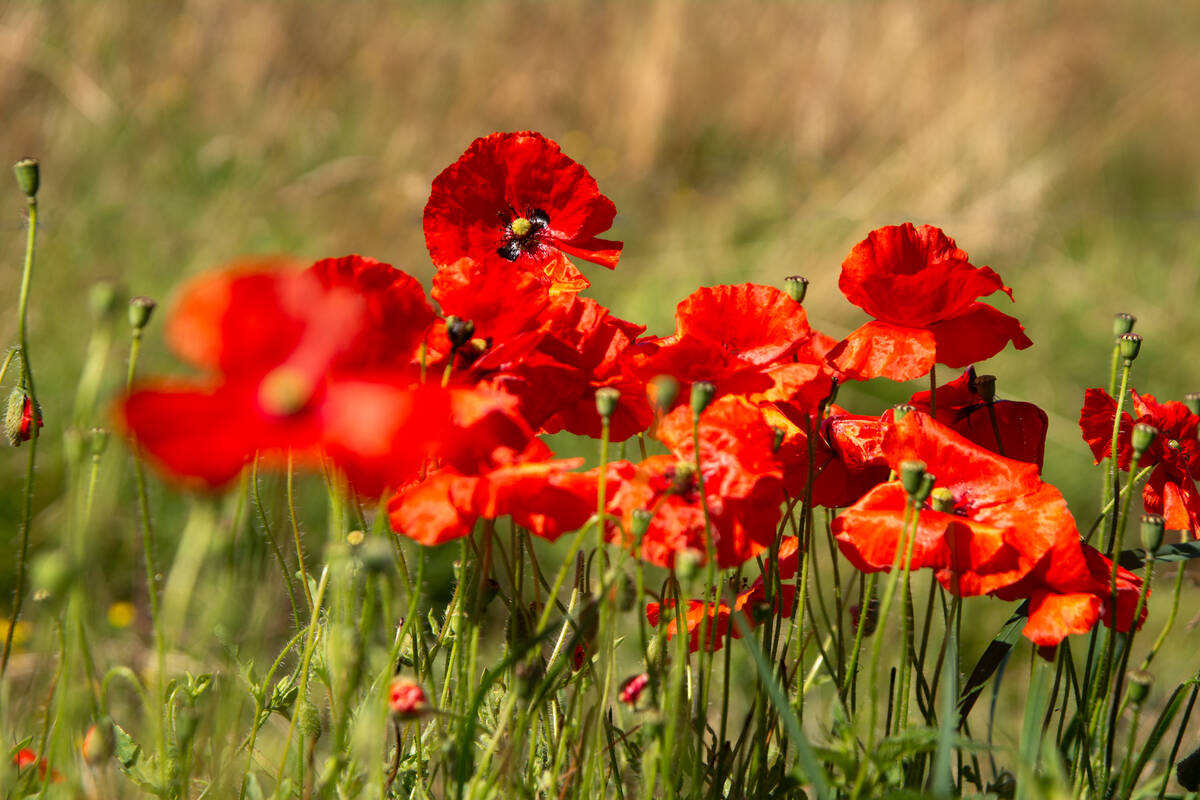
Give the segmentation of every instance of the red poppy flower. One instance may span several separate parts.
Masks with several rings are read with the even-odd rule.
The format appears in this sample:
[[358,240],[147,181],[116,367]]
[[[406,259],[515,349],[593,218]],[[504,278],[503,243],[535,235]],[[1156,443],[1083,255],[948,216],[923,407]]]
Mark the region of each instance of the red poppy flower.
[[[1029,573],[1062,535],[1077,536],[1074,521],[1059,490],[1041,481],[1034,465],[1003,458],[984,450],[921,412],[913,411],[892,424],[885,435],[883,449],[889,464],[897,471],[904,460],[920,459],[937,478],[937,486],[952,494],[946,510],[921,509],[913,545],[911,568],[934,568],[939,582],[961,597],[989,593],[1015,582]],[[843,553],[860,571],[890,570],[903,537],[908,496],[898,480],[877,486],[834,521],[833,528]]]
[[[1128,471],[1132,457],[1132,428],[1137,423],[1147,423],[1160,432],[1139,462],[1140,467],[1155,465],[1142,492],[1146,512],[1163,516],[1169,530],[1191,531],[1194,537],[1200,535],[1200,495],[1195,482],[1200,476],[1200,441],[1196,438],[1200,419],[1179,401],[1158,402],[1153,396],[1130,391],[1137,419],[1123,411],[1118,438],[1119,468]],[[1103,388],[1087,389],[1080,419],[1080,427],[1097,463],[1110,455],[1116,402]]]
[[803,307],[775,287],[752,284],[700,288],[677,305],[675,335],[641,344],[647,357],[639,368],[644,379],[667,373],[681,383],[680,402],[686,402],[688,386],[695,381],[713,382],[718,395],[737,394],[767,401],[790,400],[813,406],[829,395],[832,381],[823,356],[832,343],[809,326]]
[[[12,762],[19,772],[36,765],[39,777],[44,778],[47,772],[48,764],[45,758],[39,758],[37,753],[29,748],[22,748],[14,754]],[[56,770],[52,770],[51,775],[51,782],[60,783],[64,781],[63,776]]]
[[590,284],[566,256],[571,255],[612,269],[618,262],[623,243],[597,238],[612,225],[617,209],[599,190],[595,181],[583,166],[564,155],[557,144],[538,133],[527,132],[497,133],[475,140],[463,155],[434,179],[423,222],[427,246],[435,266],[445,267],[466,256],[503,275],[519,269],[547,278],[555,291],[579,291]]
[[[772,455],[774,435],[757,409],[742,398],[731,396],[716,401],[703,413],[699,427],[701,475],[695,474],[690,407],[680,407],[663,419],[657,433],[675,455],[653,456],[637,465],[624,461],[611,463],[607,477],[607,510],[622,520],[625,532],[631,529],[633,510],[644,509],[654,513],[642,541],[641,558],[661,566],[671,566],[679,553],[687,549],[706,554],[705,516],[700,493],[700,480],[704,484],[715,551],[719,568],[735,566],[764,551],[774,538],[783,499],[781,472]],[[633,545],[614,528],[611,536],[627,546]]]
[[[936,388],[936,419],[982,447],[1005,457],[1036,464],[1040,472],[1044,463],[1045,442],[1048,428],[1048,417],[1044,411],[1032,403],[996,399],[983,394],[973,366],[957,378]],[[908,404],[927,413],[931,410],[929,390],[913,394]]]
[[843,264],[838,286],[849,300],[875,318],[839,343],[828,356],[847,379],[860,380],[883,376],[895,380],[909,380],[928,373],[935,362],[959,368],[995,355],[1011,341],[1018,350],[1032,345],[1019,322],[976,299],[997,291],[1011,292],[991,268],[971,265],[966,254],[937,227],[906,224],[877,229],[855,246]]
[[890,470],[882,450],[883,435],[890,418],[890,412],[882,418],[850,414],[837,406],[831,406],[823,420],[819,420],[816,409],[807,410],[794,403],[763,404],[762,410],[769,423],[784,434],[775,456],[783,468],[784,487],[790,497],[803,497],[807,489],[809,470],[809,434],[811,430],[813,476],[812,504],[832,508],[850,506],[875,486],[887,480]]
[[[749,588],[738,594],[732,609],[725,602],[707,603],[701,600],[689,600],[685,615],[685,624],[689,637],[689,652],[696,652],[700,647],[700,629],[707,614],[708,618],[705,638],[708,649],[715,652],[723,648],[726,637],[731,633],[733,638],[740,639],[742,634],[736,623],[730,632],[731,613],[742,612],[746,615],[745,621],[749,629],[755,627],[763,613],[770,613],[770,606],[763,582],[760,578]],[[674,612],[674,601],[669,600],[665,605],[655,602],[647,603],[646,610],[648,622],[656,628],[666,619],[668,640],[678,633],[678,621]],[[795,585],[783,584],[781,602],[777,601],[775,611],[782,616],[790,615],[795,601]]]

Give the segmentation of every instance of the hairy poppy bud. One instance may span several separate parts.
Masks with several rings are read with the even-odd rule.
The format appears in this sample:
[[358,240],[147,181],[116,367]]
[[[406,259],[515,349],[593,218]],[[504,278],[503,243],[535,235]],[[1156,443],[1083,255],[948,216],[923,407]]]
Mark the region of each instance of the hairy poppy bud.
[[393,716],[402,720],[409,720],[423,716],[428,710],[428,702],[422,687],[414,681],[397,675],[391,682],[389,689],[389,708]]
[[931,504],[934,510],[943,513],[952,513],[954,506],[954,497],[952,492],[948,489],[944,487],[940,487],[933,490],[931,494]]
[[93,427],[90,432],[91,454],[93,458],[97,458],[101,456],[106,449],[109,437],[108,433],[105,429],[98,427]]
[[5,431],[11,446],[19,446],[22,442],[30,440],[33,436],[35,421],[38,428],[45,427],[40,408],[35,408],[34,403],[25,390],[18,386],[14,388],[9,397],[5,418]]
[[927,467],[925,461],[911,459],[901,462],[899,472],[902,485],[911,499],[915,499],[921,490]]
[[616,405],[620,397],[620,391],[611,387],[603,387],[596,390],[595,395],[596,408],[600,416],[604,419],[610,419],[615,410]]
[[784,286],[786,292],[792,300],[799,304],[803,303],[806,295],[809,283],[808,279],[805,277],[795,275],[784,278]]
[[909,413],[915,410],[913,406],[907,403],[902,403],[893,407],[893,419],[896,423],[900,421]]
[[83,741],[81,750],[85,762],[93,766],[99,765],[113,756],[116,748],[116,738],[112,719],[106,716],[98,720],[89,727]]
[[698,415],[702,413],[712,401],[715,394],[715,387],[711,382],[705,381],[699,381],[692,384],[690,403],[694,414]]
[[1148,694],[1153,682],[1153,676],[1149,671],[1139,669],[1130,671],[1127,675],[1129,682],[1127,691],[1130,703],[1136,708],[1141,706]]
[[669,375],[658,375],[648,383],[648,392],[651,403],[661,414],[666,414],[673,406],[678,396],[679,388],[678,380]]
[[153,299],[143,296],[137,296],[130,299],[128,311],[128,317],[130,324],[135,331],[140,331],[147,325],[157,304]]
[[1120,356],[1128,363],[1136,359],[1139,353],[1142,341],[1142,337],[1138,334],[1132,333],[1124,333],[1119,338],[1119,346]]
[[1114,315],[1113,324],[1113,333],[1114,337],[1120,337],[1131,332],[1136,322],[1136,317],[1131,314],[1122,312]]
[[1185,404],[1192,414],[1200,415],[1200,392],[1190,393],[1185,395],[1184,400]]
[[447,333],[452,345],[455,349],[461,347],[471,340],[474,333],[475,327],[474,322],[470,320],[465,320],[453,315],[449,315],[445,320]]
[[1142,516],[1140,530],[1142,543],[1149,556],[1158,550],[1162,543],[1165,526],[1165,520],[1161,515],[1148,514]]
[[1148,450],[1159,433],[1158,428],[1146,423],[1138,423],[1133,426],[1131,439],[1133,450],[1139,456]]
[[619,690],[619,699],[631,707],[636,705],[642,693],[649,683],[649,677],[648,673],[643,673],[629,677],[623,681]]
[[311,741],[319,739],[322,733],[322,726],[320,714],[315,704],[311,702],[304,702],[301,707],[299,720],[301,732]]
[[38,160],[33,158],[24,158],[15,163],[13,169],[17,184],[26,197],[31,199],[35,197],[40,185],[40,168]]

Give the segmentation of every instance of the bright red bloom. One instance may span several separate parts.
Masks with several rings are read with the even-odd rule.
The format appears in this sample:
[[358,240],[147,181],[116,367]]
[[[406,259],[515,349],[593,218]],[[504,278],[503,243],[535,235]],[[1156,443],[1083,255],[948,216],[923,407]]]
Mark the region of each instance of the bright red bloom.
[[887,480],[890,470],[882,451],[883,436],[891,417],[890,412],[881,417],[853,415],[833,405],[823,420],[818,421],[816,412],[804,410],[794,403],[764,404],[762,410],[769,423],[783,432],[783,439],[774,456],[783,468],[784,487],[790,497],[803,497],[807,489],[809,470],[809,434],[811,430],[813,468],[812,503],[829,508],[849,506],[875,486]]
[[[746,614],[746,623],[749,628],[754,628],[762,613],[771,613],[764,582],[760,578],[749,588],[738,594],[732,610],[724,601],[706,604],[701,600],[689,600],[684,622],[689,635],[689,652],[696,652],[700,647],[700,629],[707,613],[706,643],[709,650],[718,651],[724,646],[725,639],[731,633],[733,638],[740,639],[742,635],[736,623],[730,632],[731,613],[742,612]],[[674,611],[674,601],[668,601],[665,605],[655,602],[648,603],[646,607],[647,619],[652,626],[658,627],[665,618],[668,640],[678,633],[678,623]],[[795,601],[795,585],[783,584],[781,590],[782,603],[777,601],[775,611],[779,616],[790,615]]]
[[[14,753],[12,763],[20,771],[32,766],[37,765],[39,777],[44,778],[47,772],[48,764],[45,758],[39,758],[37,753],[29,748],[23,748]],[[56,770],[52,770],[50,780],[54,783],[60,783],[64,781],[63,776]]]
[[[1133,456],[1132,429],[1137,422],[1151,425],[1160,432],[1139,462],[1139,467],[1155,466],[1142,492],[1147,513],[1163,515],[1167,529],[1192,532],[1194,538],[1200,536],[1200,494],[1195,481],[1200,478],[1200,442],[1197,438],[1200,419],[1179,401],[1160,403],[1152,396],[1130,391],[1136,419],[1127,412],[1122,413],[1118,438],[1119,468],[1128,471]],[[1104,389],[1087,389],[1080,417],[1080,427],[1097,463],[1110,455],[1116,402]]]
[[849,301],[876,318],[852,333],[829,353],[830,360],[847,379],[860,380],[883,376],[894,380],[909,380],[928,373],[935,362],[959,368],[995,355],[1011,341],[1018,350],[1032,345],[1019,322],[976,299],[1002,289],[1011,298],[1011,291],[990,268],[971,265],[966,254],[937,227],[906,224],[877,229],[855,246],[842,265],[839,286]]
[[616,212],[614,204],[600,192],[595,181],[585,168],[562,153],[558,145],[539,134],[538,132],[497,133],[475,140],[462,156],[434,179],[423,222],[427,246],[434,264],[442,268],[469,256],[489,271],[509,274],[516,269],[547,278],[554,291],[579,291],[590,284],[566,256],[570,255],[613,269],[619,260],[622,242],[597,238],[612,225]]
[[[975,445],[919,411],[911,411],[887,430],[883,447],[888,463],[897,471],[902,461],[919,458],[937,478],[937,487],[951,491],[952,501],[948,511],[921,510],[913,547],[911,568],[933,567],[941,584],[956,595],[967,596],[989,593],[1015,582],[1029,573],[1064,533],[1077,537],[1074,521],[1059,490],[1041,481],[1034,465],[1002,458]],[[878,486],[834,521],[833,529],[843,553],[859,570],[868,571],[890,570],[902,539],[908,496],[898,480]]]
[[429,707],[427,698],[420,684],[412,680],[397,675],[391,682],[389,688],[389,709],[392,715],[401,720],[415,719],[425,714]]
[[[1006,457],[1036,464],[1041,471],[1044,463],[1045,442],[1048,428],[1048,417],[1044,411],[1032,403],[1017,401],[990,399],[981,393],[973,365],[955,379],[936,388],[936,419],[978,445]],[[909,404],[927,413],[931,410],[929,390],[913,394]]]
[[[701,500],[700,480],[704,486],[718,567],[735,566],[764,551],[774,538],[783,499],[781,471],[771,455],[774,436],[758,409],[740,397],[730,396],[714,402],[702,415],[699,428],[701,475],[695,472],[690,408],[682,407],[663,418],[657,432],[674,454],[651,457],[636,465],[623,460],[609,464],[606,488],[608,512],[622,519],[624,532],[631,531],[633,510],[645,509],[653,514],[642,542],[641,557],[648,562],[669,567],[680,552],[690,549],[706,555],[705,513]],[[630,547],[633,541],[622,539],[621,530],[614,525],[609,531],[613,540]]]
[[630,706],[636,706],[637,702],[645,688],[648,686],[650,679],[648,673],[641,673],[630,677],[623,681],[619,689],[619,699],[623,702]]
[[698,381],[713,382],[718,396],[737,394],[767,401],[792,400],[812,407],[830,394],[832,382],[823,356],[832,343],[809,326],[804,308],[775,287],[751,284],[701,288],[678,304],[676,312],[676,333],[670,337],[641,343],[647,357],[639,369],[645,379],[667,373],[681,383],[680,402],[686,402],[689,384]]

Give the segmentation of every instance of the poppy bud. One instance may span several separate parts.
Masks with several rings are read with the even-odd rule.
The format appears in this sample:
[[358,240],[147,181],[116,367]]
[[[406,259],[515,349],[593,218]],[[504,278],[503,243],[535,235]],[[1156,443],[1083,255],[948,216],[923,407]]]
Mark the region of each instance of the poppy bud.
[[92,766],[98,765],[111,758],[115,753],[116,743],[115,732],[111,718],[105,716],[98,720],[89,727],[85,735],[81,749],[85,762]]
[[704,563],[704,554],[695,548],[685,547],[676,554],[674,561],[675,571],[680,581],[686,583],[695,578],[699,571],[700,566]]
[[931,494],[931,502],[932,508],[936,511],[944,513],[952,513],[954,506],[954,497],[952,492],[948,488],[940,487],[933,490]]
[[649,382],[648,387],[651,402],[660,414],[665,414],[673,407],[678,395],[679,387],[678,381],[670,375],[658,375]]
[[862,631],[864,638],[873,634],[878,623],[879,605],[879,600],[873,597],[867,602],[866,614],[863,614],[859,605],[852,605],[849,610],[852,625],[856,633],[861,621]]
[[470,341],[474,333],[475,327],[474,322],[470,320],[464,320],[454,315],[450,315],[445,319],[447,335],[454,349],[458,349]]
[[69,558],[61,552],[51,551],[38,556],[31,566],[31,582],[36,594],[44,599],[53,598],[61,598],[65,595],[75,575],[75,569]]
[[130,324],[135,331],[140,331],[147,325],[157,304],[153,299],[143,296],[137,296],[129,299],[128,316]]
[[1135,454],[1139,456],[1147,451],[1159,433],[1158,429],[1151,425],[1146,423],[1138,423],[1133,426],[1131,440],[1133,449]]
[[596,390],[595,395],[596,408],[602,419],[610,419],[615,409],[620,396],[619,390],[611,387],[603,387]]
[[1124,333],[1118,339],[1120,355],[1126,363],[1130,363],[1137,358],[1141,347],[1142,338],[1139,334],[1131,333]]
[[311,702],[306,702],[301,706],[299,722],[301,731],[310,741],[314,741],[320,738],[322,731],[322,726],[320,714],[315,704]]
[[1127,691],[1129,702],[1136,708],[1141,706],[1148,694],[1153,682],[1153,676],[1149,671],[1139,669],[1130,671],[1127,675],[1129,682]]
[[649,677],[648,673],[642,673],[630,677],[623,681],[619,690],[619,699],[623,702],[630,706],[636,706],[639,698],[649,682]]
[[1136,317],[1128,313],[1121,312],[1114,315],[1113,324],[1113,333],[1114,337],[1119,337],[1131,332],[1136,322]]
[[1200,788],[1200,748],[1198,748],[1179,762],[1176,767],[1176,778],[1180,786],[1192,793]]
[[94,317],[99,320],[110,320],[117,308],[118,293],[115,285],[108,281],[100,281],[92,286],[89,295],[89,303]]
[[913,459],[902,461],[899,471],[902,484],[910,499],[914,499],[921,489],[927,467],[924,461]]
[[38,160],[33,158],[24,158],[15,163],[13,169],[18,186],[27,198],[33,199],[37,194],[40,184],[40,169]]
[[648,509],[642,508],[631,511],[632,532],[636,541],[640,541],[648,529],[654,513]]
[[805,277],[795,275],[784,278],[784,284],[785,290],[789,297],[798,304],[802,304],[805,298],[809,283],[808,279]]
[[690,403],[694,414],[698,415],[702,413],[712,401],[715,394],[715,387],[711,382],[705,381],[699,381],[692,384]]
[[974,382],[976,393],[986,402],[990,403],[994,401],[995,395],[996,375],[977,375]]
[[899,422],[909,413],[915,410],[913,406],[907,403],[902,403],[893,407],[893,422]]
[[931,494],[933,490],[936,480],[936,476],[932,473],[925,473],[922,477],[922,482],[916,494],[913,498],[913,502],[919,506],[924,504]]
[[90,432],[91,454],[93,458],[97,458],[102,455],[106,448],[108,442],[109,434],[105,429],[98,427],[93,427]]
[[1184,403],[1193,415],[1200,415],[1200,393],[1187,393],[1184,398]]
[[391,682],[389,689],[389,708],[393,716],[401,720],[409,720],[421,717],[428,711],[428,702],[422,687],[414,681],[397,675]]
[[1141,541],[1148,555],[1152,554],[1158,550],[1162,543],[1165,526],[1165,520],[1161,515],[1148,514],[1141,517]]
[[22,387],[14,387],[9,397],[5,418],[5,431],[11,446],[19,446],[22,442],[30,440],[33,436],[35,419],[38,429],[45,427],[40,408],[35,408],[32,400]]

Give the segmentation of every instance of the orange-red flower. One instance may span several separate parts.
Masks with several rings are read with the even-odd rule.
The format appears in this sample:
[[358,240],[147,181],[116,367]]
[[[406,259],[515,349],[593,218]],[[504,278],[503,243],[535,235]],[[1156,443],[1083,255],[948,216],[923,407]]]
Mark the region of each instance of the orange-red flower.
[[[955,379],[937,388],[935,418],[978,445],[1006,457],[1036,464],[1041,471],[1044,461],[1045,442],[1048,428],[1048,418],[1045,412],[1033,403],[995,399],[982,393],[973,365]],[[927,413],[931,410],[930,391],[922,391],[913,395],[908,404]]]
[[[715,652],[721,649],[728,635],[740,640],[742,634],[736,623],[730,631],[732,613],[744,612],[748,628],[754,628],[761,613],[770,613],[771,609],[764,584],[761,578],[752,585],[737,595],[732,609],[724,602],[707,603],[694,599],[689,600],[684,615],[684,621],[689,637],[689,652],[695,652],[700,649],[700,630],[707,614],[708,618],[705,637],[707,649]],[[663,621],[667,622],[667,638],[673,638],[678,632],[674,601],[668,600],[664,605],[653,601],[646,606],[647,619],[652,626],[658,627]],[[781,590],[781,600],[775,603],[775,613],[782,616],[790,615],[795,599],[795,585],[783,584]]]
[[[1150,424],[1160,432],[1138,462],[1140,467],[1155,466],[1142,492],[1146,512],[1163,516],[1168,529],[1192,532],[1193,537],[1200,536],[1200,494],[1195,481],[1200,478],[1200,442],[1197,437],[1200,418],[1178,401],[1159,402],[1152,396],[1131,392],[1136,419],[1127,412],[1122,413],[1118,438],[1119,468],[1128,471],[1133,454],[1131,434],[1136,423]],[[1116,402],[1104,389],[1087,389],[1080,417],[1080,427],[1097,463],[1110,455]]]
[[597,237],[611,226],[617,210],[584,167],[563,154],[557,144],[538,133],[526,131],[514,133],[496,133],[475,140],[463,155],[434,179],[423,220],[426,243],[435,266],[445,267],[466,256],[503,275],[519,269],[546,278],[554,291],[579,291],[590,283],[566,256],[570,255],[613,269],[619,260],[622,243]]
[[775,287],[753,284],[701,288],[678,304],[676,312],[676,331],[673,336],[641,343],[647,357],[639,369],[645,379],[666,373],[681,382],[680,400],[685,402],[689,384],[698,381],[713,382],[718,396],[736,394],[767,401],[790,400],[812,407],[830,394],[831,376],[823,356],[833,343],[810,327],[803,307]]
[[1018,350],[1032,345],[1019,322],[976,299],[1002,290],[1011,297],[1011,291],[991,268],[972,266],[966,253],[937,227],[906,224],[877,229],[856,245],[843,263],[839,286],[849,301],[876,318],[853,332],[829,353],[830,360],[843,376],[856,381],[882,376],[895,380],[908,380],[927,374],[935,362],[958,368],[994,356],[1011,341]]

